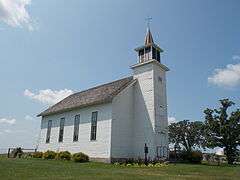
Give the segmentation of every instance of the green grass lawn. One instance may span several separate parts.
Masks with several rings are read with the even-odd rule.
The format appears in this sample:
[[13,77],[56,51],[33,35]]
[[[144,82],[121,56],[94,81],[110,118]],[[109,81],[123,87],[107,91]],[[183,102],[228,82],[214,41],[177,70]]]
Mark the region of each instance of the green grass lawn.
[[69,161],[48,160],[34,159],[9,159],[0,157],[0,180],[13,179],[22,180],[29,179],[33,180],[38,179],[95,179],[115,179],[113,180],[122,179],[202,179],[232,179],[240,179],[240,166],[229,166],[225,165],[219,166],[200,165],[182,164],[176,164],[178,165],[171,164],[167,166],[163,167],[127,167],[117,166],[109,164],[97,163],[89,162],[91,163],[76,163]]

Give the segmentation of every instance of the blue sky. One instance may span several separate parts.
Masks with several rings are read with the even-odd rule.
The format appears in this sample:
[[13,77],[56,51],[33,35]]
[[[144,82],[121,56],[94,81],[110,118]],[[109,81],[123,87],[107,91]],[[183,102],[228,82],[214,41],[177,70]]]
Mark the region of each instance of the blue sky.
[[[133,48],[143,44],[146,28],[145,18],[149,16],[153,18],[151,28],[155,42],[165,50],[162,56],[162,63],[168,66],[171,70],[167,76],[167,85],[169,116],[179,120],[187,119],[194,120],[204,120],[203,110],[207,107],[214,107],[218,105],[218,99],[229,97],[235,102],[239,108],[240,102],[239,98],[240,70],[240,10],[240,0],[203,0],[199,1],[189,0],[130,0],[115,1],[107,0],[72,0],[64,1],[50,0],[0,0],[0,46],[1,50],[0,91],[0,148],[19,145],[26,147],[34,147],[39,132],[40,120],[36,115],[51,104],[68,94],[86,89],[90,87],[131,75],[130,66],[138,61]],[[19,7],[23,8],[23,12]]]

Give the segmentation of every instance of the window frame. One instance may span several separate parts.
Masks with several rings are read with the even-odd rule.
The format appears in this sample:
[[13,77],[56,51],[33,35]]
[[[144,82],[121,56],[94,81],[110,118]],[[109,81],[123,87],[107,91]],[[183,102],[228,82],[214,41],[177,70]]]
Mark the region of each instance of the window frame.
[[73,136],[73,142],[77,142],[79,139],[79,133],[80,119],[81,118],[80,114],[76,114],[78,115],[75,115],[74,119],[74,123]]
[[46,141],[44,142],[49,143],[50,143],[51,135],[52,121],[53,120],[48,120],[48,124],[46,136]]
[[156,56],[157,50],[154,48],[156,47],[152,47],[152,59],[153,59],[157,60],[157,56],[156,58],[157,54]]
[[65,118],[64,117],[60,119],[59,130],[59,134],[58,141],[59,143],[63,142],[64,130],[65,122]]
[[97,135],[97,125],[98,115],[98,111],[94,111],[93,113],[92,111],[91,122],[91,128],[90,137],[90,141],[96,141],[97,137],[96,139]]
[[160,51],[157,50],[156,56],[156,60],[160,62],[161,62]]

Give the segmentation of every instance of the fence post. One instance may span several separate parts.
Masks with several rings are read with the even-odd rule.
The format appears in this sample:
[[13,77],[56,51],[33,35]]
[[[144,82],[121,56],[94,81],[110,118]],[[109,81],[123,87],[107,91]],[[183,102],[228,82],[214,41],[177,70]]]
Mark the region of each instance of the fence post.
[[8,148],[8,154],[7,156],[9,159],[10,155],[10,148]]
[[149,164],[148,163],[147,154],[148,156],[148,148],[146,142],[144,148],[145,159],[144,162],[145,160],[145,165]]

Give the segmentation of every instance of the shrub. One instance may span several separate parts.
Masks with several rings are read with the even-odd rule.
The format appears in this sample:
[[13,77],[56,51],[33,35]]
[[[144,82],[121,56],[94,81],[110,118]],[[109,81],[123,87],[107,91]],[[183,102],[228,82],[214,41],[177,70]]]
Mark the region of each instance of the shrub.
[[201,163],[201,162],[203,158],[202,152],[198,151],[192,151],[190,152],[186,151],[182,151],[178,154],[177,161],[184,162],[197,163]]
[[188,158],[189,162],[194,163],[201,163],[201,162],[203,158],[202,152],[198,151],[194,151],[190,152],[190,153]]
[[236,162],[240,162],[240,155],[239,155],[236,160]]
[[11,153],[15,159],[16,158],[19,157],[20,159],[23,153],[22,148],[20,147],[16,147],[18,148],[14,148]]
[[133,163],[133,167],[140,167],[138,163]]
[[140,164],[144,164],[144,160],[139,157],[136,161],[136,163]]
[[31,158],[32,158],[32,153],[28,152],[24,153],[23,153],[21,157],[22,158],[26,158],[24,159]]
[[163,165],[161,163],[157,163],[153,166],[156,167],[161,167]]
[[[178,159],[177,158],[177,154],[175,154],[175,151],[170,151],[169,154],[169,159],[172,160]],[[177,153],[177,152],[176,151],[176,153]]]
[[120,164],[121,163],[115,162],[114,165],[119,166]]
[[183,150],[184,151],[180,151],[177,155],[177,161],[184,162],[188,162],[189,160],[190,152]]
[[129,158],[125,160],[125,163],[128,164],[133,164],[134,163],[134,159],[133,158]]
[[146,166],[150,167],[154,167],[155,166],[151,163],[150,163]]
[[55,159],[57,154],[58,153],[56,153],[53,151],[45,151],[47,152],[43,153],[43,158],[46,159]]
[[67,151],[64,151],[60,152],[57,154],[56,159],[65,160],[71,160],[71,153]]
[[124,167],[126,166],[126,163],[122,163],[121,166]]
[[89,160],[89,159],[88,155],[85,154],[81,152],[73,154],[72,159],[76,162],[80,162],[80,163],[84,162],[88,162]]
[[41,152],[34,152],[32,155],[33,158],[42,158],[43,157],[43,153]]

